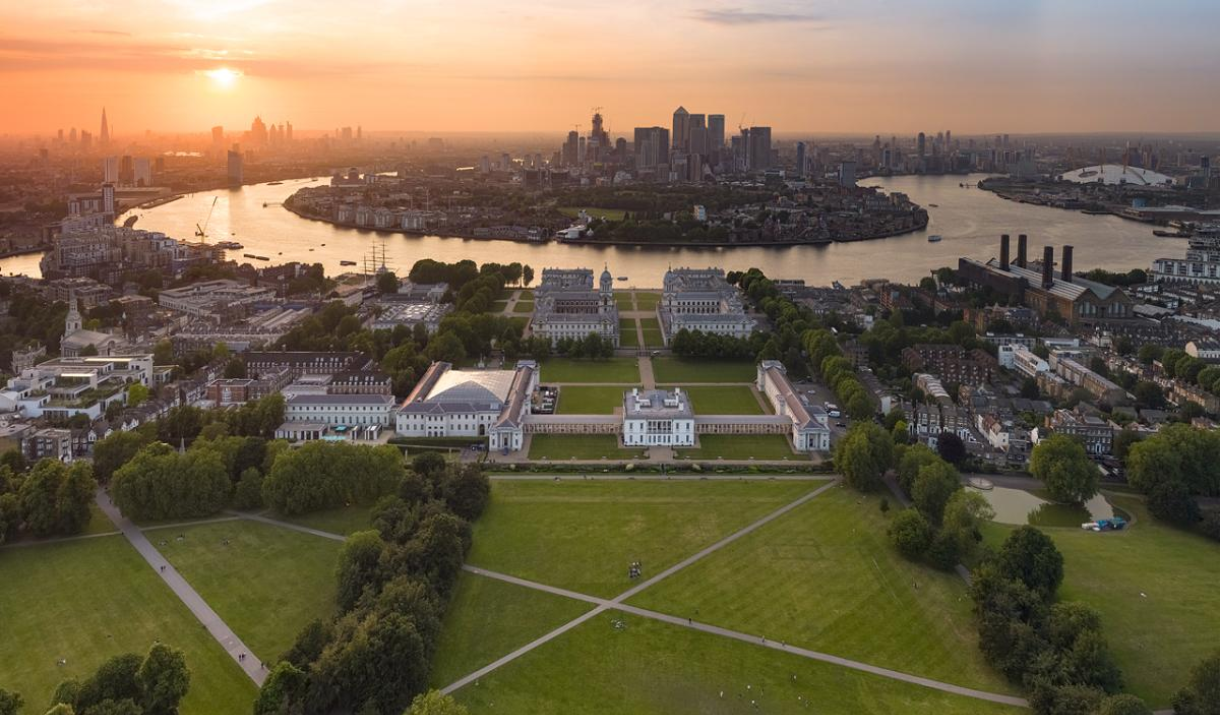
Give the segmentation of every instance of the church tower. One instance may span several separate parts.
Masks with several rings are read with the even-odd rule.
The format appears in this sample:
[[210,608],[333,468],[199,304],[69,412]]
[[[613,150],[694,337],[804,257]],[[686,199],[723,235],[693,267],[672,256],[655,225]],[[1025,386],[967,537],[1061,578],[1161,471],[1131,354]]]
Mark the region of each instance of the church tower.
[[64,337],[69,336],[76,332],[81,330],[83,326],[82,318],[77,306],[77,302],[74,291],[70,291],[69,302],[69,309],[65,321],[65,328]]
[[613,284],[613,277],[609,271],[607,265],[600,277],[600,302],[603,312],[607,312],[614,307]]

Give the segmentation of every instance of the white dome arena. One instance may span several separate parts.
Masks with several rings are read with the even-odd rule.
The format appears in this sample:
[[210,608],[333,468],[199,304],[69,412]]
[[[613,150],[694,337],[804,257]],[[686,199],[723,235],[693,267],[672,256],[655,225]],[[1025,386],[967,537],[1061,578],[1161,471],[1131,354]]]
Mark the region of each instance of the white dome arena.
[[1132,167],[1125,167],[1120,164],[1106,164],[1087,167],[1062,174],[1063,180],[1079,183],[1103,183],[1109,185],[1124,183],[1140,186],[1152,186],[1170,184],[1174,183],[1172,177],[1147,169]]

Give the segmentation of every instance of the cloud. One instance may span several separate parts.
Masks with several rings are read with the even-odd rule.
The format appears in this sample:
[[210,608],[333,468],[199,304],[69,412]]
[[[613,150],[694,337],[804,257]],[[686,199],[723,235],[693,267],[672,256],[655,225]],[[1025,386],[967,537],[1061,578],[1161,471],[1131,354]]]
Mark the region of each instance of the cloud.
[[696,21],[725,26],[733,26],[771,24],[815,23],[822,23],[825,18],[815,15],[792,13],[785,13],[758,11],[751,11],[740,8],[727,8],[725,9],[705,9],[697,10],[692,16]]
[[93,29],[86,30],[78,30],[77,33],[84,34],[89,34],[109,36],[119,36],[130,37],[132,33],[128,32],[115,30]]

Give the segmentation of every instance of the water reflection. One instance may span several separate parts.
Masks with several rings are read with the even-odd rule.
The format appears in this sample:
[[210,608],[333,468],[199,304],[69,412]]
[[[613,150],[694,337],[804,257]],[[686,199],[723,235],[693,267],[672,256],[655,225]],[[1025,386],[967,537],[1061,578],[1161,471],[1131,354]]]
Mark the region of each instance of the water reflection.
[[1114,508],[1101,493],[1082,505],[1072,505],[1053,502],[1029,491],[1002,487],[995,487],[981,492],[995,512],[995,522],[1020,525],[1028,524],[1051,527],[1079,527],[1082,523],[1115,517]]

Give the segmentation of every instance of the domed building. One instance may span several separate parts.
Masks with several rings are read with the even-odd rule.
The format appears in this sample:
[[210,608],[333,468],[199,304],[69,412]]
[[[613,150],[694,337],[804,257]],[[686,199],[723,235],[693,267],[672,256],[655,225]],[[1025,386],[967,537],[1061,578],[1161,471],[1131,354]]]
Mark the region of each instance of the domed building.
[[599,284],[595,287],[593,270],[589,269],[543,269],[540,284],[534,292],[535,308],[530,327],[534,335],[549,338],[553,347],[562,339],[584,340],[589,334],[596,334],[616,348],[620,346],[619,315],[613,292],[614,279],[607,266],[600,276]]

